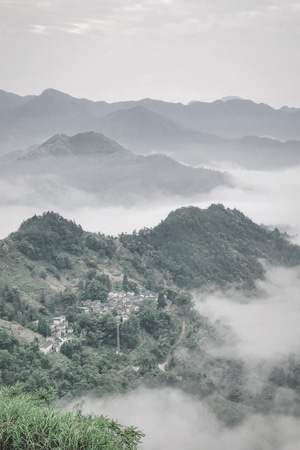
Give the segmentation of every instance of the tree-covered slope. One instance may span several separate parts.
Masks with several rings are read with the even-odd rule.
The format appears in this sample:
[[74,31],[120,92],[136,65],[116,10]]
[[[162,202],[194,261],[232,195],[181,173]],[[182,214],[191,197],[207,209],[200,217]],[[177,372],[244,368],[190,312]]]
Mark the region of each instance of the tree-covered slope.
[[[80,226],[52,212],[39,216],[35,216],[23,223],[18,231],[2,241],[0,256],[4,270],[0,277],[0,284],[5,285],[6,272],[17,274],[21,269],[23,283],[31,278],[38,278],[37,283],[47,284],[47,275],[67,277],[70,284],[81,278],[87,278],[92,267],[97,272],[105,271],[112,283],[120,287],[120,279],[125,273],[138,285],[158,292],[161,286],[177,287],[188,289],[214,284],[223,287],[232,283],[251,287],[256,278],[262,277],[264,272],[262,260],[278,265],[289,266],[300,264],[300,248],[290,243],[285,235],[276,229],[272,231],[256,224],[236,209],[232,210],[221,205],[212,205],[208,208],[185,207],[172,212],[157,226],[152,229],[145,229],[133,234],[122,234],[117,238],[107,237],[99,233],[85,233]],[[120,273],[119,278],[115,276],[111,273]]]
[[35,216],[23,222],[20,227],[14,238],[17,243],[17,248],[24,254],[34,260],[41,260],[52,261],[55,257],[57,252],[64,252],[74,254],[80,254],[82,250],[82,245],[81,238],[83,233],[82,228],[71,221],[63,218],[58,214],[54,213],[49,213],[42,216]]
[[[234,285],[250,288],[255,286],[254,280],[264,275],[264,266],[260,263],[261,258],[275,264],[290,266],[300,264],[300,247],[291,244],[278,230],[270,231],[254,223],[237,210],[226,209],[221,205],[213,205],[203,210],[194,207],[182,208],[173,212],[156,227],[116,238],[83,231],[79,225],[52,212],[30,218],[21,225],[19,230],[0,242],[0,369],[0,385],[8,385],[20,382],[25,393],[41,389],[55,389],[59,396],[66,399],[90,391],[99,397],[111,393],[122,393],[142,385],[153,386],[173,385],[201,396],[218,395],[230,410],[235,412],[233,422],[240,418],[239,405],[255,408],[254,402],[245,395],[246,401],[240,399],[234,389],[225,390],[222,376],[216,377],[214,370],[235,373],[235,361],[206,357],[202,342],[214,342],[218,337],[217,328],[193,311],[191,297],[182,289],[216,286],[226,289]],[[60,353],[44,354],[39,350],[40,343],[51,334],[50,328],[54,317],[65,315],[73,339],[62,344]],[[132,291],[139,297],[138,308],[126,311],[131,300],[121,309],[125,319],[120,325],[121,354],[116,354],[116,320],[120,306],[109,295],[120,297],[121,305],[125,296],[118,293]],[[204,352],[208,367],[196,369],[186,358],[178,360],[178,355],[186,354],[193,362],[194,352]],[[23,340],[15,328],[30,329],[33,340]],[[95,308],[83,314],[81,310],[94,303]],[[96,308],[104,305],[106,309],[99,313]]]
[[276,229],[272,231],[257,225],[237,210],[226,209],[221,205],[211,205],[208,209],[202,210],[196,207],[182,208],[170,213],[168,217],[152,230],[142,230],[136,235],[125,235],[121,236],[122,243],[135,254],[140,261],[140,267],[154,267],[162,272],[180,287],[189,288],[201,287],[206,284],[214,284],[223,286],[229,283],[240,283],[251,286],[256,278],[261,277],[264,271],[260,258],[274,264],[291,265],[300,264],[300,248],[289,243],[285,236]]

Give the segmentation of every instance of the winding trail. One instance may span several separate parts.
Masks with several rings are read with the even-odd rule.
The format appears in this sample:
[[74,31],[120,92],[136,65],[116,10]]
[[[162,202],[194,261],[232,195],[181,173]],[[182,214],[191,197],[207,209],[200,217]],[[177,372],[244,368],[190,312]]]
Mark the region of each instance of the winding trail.
[[158,363],[158,368],[164,372],[165,372],[165,367],[169,362],[172,355],[172,353],[175,347],[176,346],[183,340],[185,336],[185,332],[186,324],[185,320],[183,320],[182,325],[182,327],[180,335],[177,341],[172,347],[169,351],[165,361],[163,363],[159,364]]

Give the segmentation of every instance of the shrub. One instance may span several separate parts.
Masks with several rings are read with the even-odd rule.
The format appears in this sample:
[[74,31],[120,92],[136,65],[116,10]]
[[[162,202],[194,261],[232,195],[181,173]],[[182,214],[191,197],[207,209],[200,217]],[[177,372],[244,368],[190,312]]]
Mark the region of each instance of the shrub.
[[133,427],[125,427],[112,420],[102,416],[88,415],[83,415],[80,409],[74,412],[61,412],[46,404],[51,398],[43,388],[33,394],[26,394],[21,392],[17,386],[9,388],[3,388],[0,392],[0,450],[35,450],[39,449],[48,450],[101,450],[132,450],[136,449],[143,435],[140,431]]

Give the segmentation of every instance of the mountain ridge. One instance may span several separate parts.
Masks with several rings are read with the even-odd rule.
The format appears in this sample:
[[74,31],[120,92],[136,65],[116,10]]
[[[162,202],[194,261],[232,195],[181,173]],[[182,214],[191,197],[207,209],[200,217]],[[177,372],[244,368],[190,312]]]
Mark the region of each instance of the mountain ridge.
[[92,129],[96,130],[103,117],[117,110],[124,110],[139,106],[144,107],[189,130],[216,135],[227,139],[238,138],[248,135],[264,136],[268,135],[280,140],[300,140],[300,108],[287,108],[274,109],[268,105],[255,103],[251,100],[233,99],[225,102],[218,100],[209,103],[197,101],[187,105],[156,100],[147,99],[109,103],[102,101],[95,102],[87,99],[79,99],[52,89],[47,89],[38,96],[28,96],[23,98],[20,105],[20,97],[8,93],[4,93],[12,105],[16,102],[15,107],[2,108],[0,113],[1,121],[1,143],[2,153],[6,151],[15,150],[31,145],[36,144],[37,140],[45,140],[49,135],[63,132],[74,134]]
[[[87,261],[93,261],[93,267],[107,267],[106,273],[126,273],[138,286],[158,292],[162,288],[192,289],[213,286],[218,286],[226,289],[233,285],[253,289],[255,280],[264,276],[265,268],[260,259],[266,260],[269,264],[293,267],[300,264],[300,247],[289,242],[286,235],[281,233],[276,229],[270,231],[256,224],[239,211],[216,204],[204,209],[192,206],[180,208],[172,212],[154,228],[142,229],[132,234],[121,233],[116,239],[97,233],[90,233],[83,230],[81,226],[53,212],[47,212],[40,216],[34,216],[22,223],[18,230],[0,242],[0,263],[5,269],[0,276],[0,287],[24,265],[23,276],[15,286],[31,286],[35,279],[36,286],[32,291],[33,299],[36,288],[45,289],[48,285],[43,276],[36,278],[36,270],[40,273],[59,273],[67,286],[77,286],[75,280],[88,273],[90,265]],[[23,254],[21,266],[14,266],[14,260]],[[29,268],[33,260],[35,270]]]
[[[259,259],[265,259],[273,264],[294,265],[300,264],[300,247],[289,244],[284,235],[276,229],[271,232],[257,225],[236,209],[232,210],[221,205],[213,205],[206,209],[201,209],[193,206],[180,208],[170,213],[167,218],[154,228],[139,233],[140,240],[139,245],[141,247],[149,245],[157,251],[156,267],[168,273],[178,282],[180,287],[198,288],[208,281],[213,285],[216,283],[224,286],[228,283],[239,283],[252,286],[255,276],[260,277],[264,274],[264,269]],[[138,247],[134,247],[134,239],[127,235],[122,236],[124,246],[128,243],[128,247],[138,254]],[[145,257],[139,264],[147,266],[152,260],[151,251],[148,259],[147,253]]]
[[300,141],[290,141],[282,142],[270,137],[245,136],[233,139],[221,137],[215,134],[201,132],[187,128],[181,124],[142,106],[136,106],[126,109],[119,109],[103,117],[97,127],[101,132],[123,144],[134,151],[146,154],[155,152],[169,154],[174,158],[187,164],[194,165],[222,163],[230,161],[243,167],[260,170],[268,169],[272,170],[281,167],[289,167],[300,163]]
[[15,159],[5,157],[1,159],[0,172],[2,177],[10,183],[14,183],[19,180],[26,185],[31,193],[30,202],[41,201],[45,192],[45,203],[50,198],[52,206],[63,200],[59,192],[66,191],[72,195],[72,188],[84,192],[84,199],[87,199],[86,195],[92,196],[91,200],[100,205],[133,204],[152,199],[158,199],[175,195],[184,198],[188,196],[210,191],[214,188],[221,185],[231,185],[231,179],[227,174],[217,171],[201,168],[195,168],[184,165],[165,155],[138,155],[126,149],[116,142],[99,133],[93,132],[86,132],[71,136],[61,134],[55,135],[40,145],[28,152],[15,154]]
[[129,154],[129,151],[116,142],[108,138],[102,134],[90,131],[82,133],[72,136],[68,136],[64,134],[58,134],[53,136],[35,149],[29,152],[25,157],[26,159],[41,156],[51,155],[54,156],[66,156],[71,154],[79,156],[95,156],[103,154],[115,154],[113,153],[122,154]]

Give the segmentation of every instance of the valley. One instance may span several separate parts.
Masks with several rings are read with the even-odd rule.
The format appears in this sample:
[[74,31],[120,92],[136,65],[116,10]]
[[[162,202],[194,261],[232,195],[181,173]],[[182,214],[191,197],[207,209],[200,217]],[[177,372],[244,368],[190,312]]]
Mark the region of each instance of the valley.
[[[225,433],[246,427],[258,417],[276,422],[283,416],[291,423],[299,418],[300,356],[298,346],[298,306],[300,254],[297,202],[299,143],[296,128],[289,135],[287,130],[298,118],[298,110],[278,110],[237,99],[225,103],[180,105],[148,100],[110,104],[77,99],[57,91],[47,90],[40,95],[22,98],[1,94],[7,105],[1,109],[8,130],[12,131],[9,120],[17,120],[11,143],[2,132],[0,167],[0,206],[2,218],[0,249],[0,360],[2,389],[17,386],[23,393],[50,392],[62,408],[68,408],[82,398],[85,402],[84,411],[114,411],[115,399],[130,404],[134,401],[146,411],[159,405],[174,414],[179,402],[188,404],[191,411],[203,421],[203,410]],[[137,417],[136,424],[143,431],[154,419],[147,424]],[[276,138],[264,137],[277,130]],[[130,416],[135,417],[136,408],[131,407]],[[214,116],[214,129],[208,122]]]
[[230,1],[136,0],[111,1],[0,0],[1,59],[0,128],[0,450],[300,450],[300,210],[299,206],[300,176],[299,1],[253,2]]

